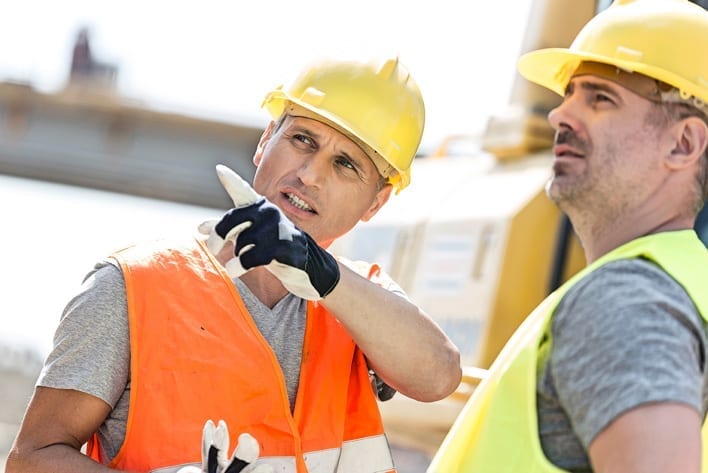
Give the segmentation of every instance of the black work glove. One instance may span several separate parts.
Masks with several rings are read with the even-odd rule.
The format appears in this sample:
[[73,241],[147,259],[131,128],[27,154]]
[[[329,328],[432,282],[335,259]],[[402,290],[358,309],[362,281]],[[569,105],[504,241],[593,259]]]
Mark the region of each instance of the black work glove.
[[306,233],[295,226],[279,208],[257,193],[239,176],[226,166],[217,165],[217,173],[221,182],[234,202],[235,208],[231,209],[216,223],[209,221],[200,225],[200,232],[208,234],[207,246],[213,254],[218,254],[228,240],[235,240],[234,257],[224,265],[231,277],[239,277],[253,267],[264,266],[273,273],[290,292],[304,299],[311,300],[319,300],[331,292],[339,281],[340,273],[338,265],[334,257],[321,247]]

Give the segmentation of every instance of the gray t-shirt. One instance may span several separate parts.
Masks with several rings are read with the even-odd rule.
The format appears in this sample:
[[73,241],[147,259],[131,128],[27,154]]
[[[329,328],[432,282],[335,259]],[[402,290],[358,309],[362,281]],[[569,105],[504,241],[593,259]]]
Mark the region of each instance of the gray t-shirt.
[[588,444],[614,419],[628,410],[650,402],[678,402],[691,406],[704,417],[708,406],[708,371],[705,364],[708,335],[706,325],[689,296],[677,282],[653,263],[642,259],[613,261],[591,273],[568,291],[555,312],[551,325],[551,352],[540,372],[537,387],[537,402],[540,438],[544,452],[551,462],[564,469],[574,472],[592,472],[587,453]]
[[[54,336],[53,348],[37,381],[38,386],[82,391],[101,399],[111,406],[112,410],[99,429],[98,436],[104,449],[101,460],[105,463],[114,458],[124,441],[128,414],[130,389],[130,344],[125,285],[121,270],[113,260],[99,262],[86,277],[79,291],[66,306]],[[290,405],[294,407],[299,380],[302,346],[304,335],[307,302],[289,293],[271,309],[261,303],[241,281],[236,278],[235,283],[247,309],[264,337],[271,345],[284,374]],[[378,282],[385,288],[401,296],[406,297],[401,288],[384,273]],[[379,398],[385,400],[393,395],[392,389],[374,375]]]

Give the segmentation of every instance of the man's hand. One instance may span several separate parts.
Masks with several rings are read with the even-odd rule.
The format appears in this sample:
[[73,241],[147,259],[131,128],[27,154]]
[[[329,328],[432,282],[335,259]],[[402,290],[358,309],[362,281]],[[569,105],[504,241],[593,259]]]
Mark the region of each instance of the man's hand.
[[252,465],[259,457],[259,447],[257,442],[249,433],[244,433],[239,436],[239,440],[231,459],[226,458],[229,446],[229,438],[228,429],[224,421],[220,420],[216,428],[212,420],[208,420],[205,424],[203,431],[202,444],[202,467],[189,466],[181,468],[177,473],[274,473],[272,467],[268,465]]
[[221,251],[227,241],[235,240],[234,257],[225,264],[226,271],[233,277],[239,277],[253,267],[264,266],[274,274],[291,293],[308,300],[318,300],[326,296],[338,283],[340,275],[339,268],[333,256],[323,249],[308,235],[295,226],[279,208],[257,193],[239,176],[226,166],[217,165],[217,174],[222,184],[234,202],[235,207],[227,212],[218,223],[206,222],[200,226],[200,232],[209,234],[206,247],[215,255]]

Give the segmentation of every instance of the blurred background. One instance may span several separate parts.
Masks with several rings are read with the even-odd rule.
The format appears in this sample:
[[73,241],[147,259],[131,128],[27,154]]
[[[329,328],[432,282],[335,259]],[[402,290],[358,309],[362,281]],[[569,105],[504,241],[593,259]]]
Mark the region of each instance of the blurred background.
[[88,0],[46,1],[11,1],[0,21],[0,78],[30,83],[38,90],[49,93],[64,88],[70,72],[70,59],[80,31],[85,27],[90,43],[90,51],[105,77],[125,100],[130,98],[148,107],[258,126],[266,124],[266,118],[259,108],[262,97],[273,87],[291,78],[306,63],[321,56],[358,57],[398,55],[419,82],[428,106],[425,142],[427,149],[436,146],[443,137],[453,133],[469,133],[482,127],[487,115],[507,102],[530,0],[502,0],[471,6],[468,12],[460,1],[417,2],[361,0],[355,4],[322,0],[255,2],[232,2],[225,0],[207,0],[202,2],[155,0],[150,1],[94,2]]
[[221,212],[230,205],[214,174],[214,164],[225,163],[248,179],[254,172],[251,157],[268,116],[259,107],[267,91],[293,77],[305,64],[322,57],[362,58],[398,55],[417,81],[427,104],[426,128],[410,187],[386,205],[373,221],[360,225],[332,249],[339,254],[378,262],[434,317],[460,347],[466,368],[464,382],[450,399],[427,405],[398,396],[381,406],[401,473],[422,472],[481,375],[519,322],[537,302],[584,263],[571,227],[542,193],[549,169],[552,133],[544,117],[560,98],[522,80],[514,67],[520,53],[540,47],[567,46],[582,25],[610,2],[590,0],[498,0],[494,2],[363,0],[353,3],[314,0],[265,2],[132,0],[118,2],[9,0],[0,19],[0,213],[3,231],[0,237],[0,314],[0,472],[63,308],[93,263],[114,249],[144,239],[194,231],[198,223]]

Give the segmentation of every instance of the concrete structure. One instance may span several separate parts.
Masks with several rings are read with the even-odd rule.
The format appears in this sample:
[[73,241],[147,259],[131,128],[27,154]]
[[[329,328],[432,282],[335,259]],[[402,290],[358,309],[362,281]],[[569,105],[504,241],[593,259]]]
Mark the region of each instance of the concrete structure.
[[230,201],[218,182],[214,168],[219,162],[228,165],[246,179],[251,179],[255,170],[251,160],[263,128],[253,125],[241,125],[153,110],[115,95],[110,89],[92,87],[85,83],[75,83],[55,94],[40,93],[27,84],[0,82],[0,173],[206,206],[225,208],[230,207]]

